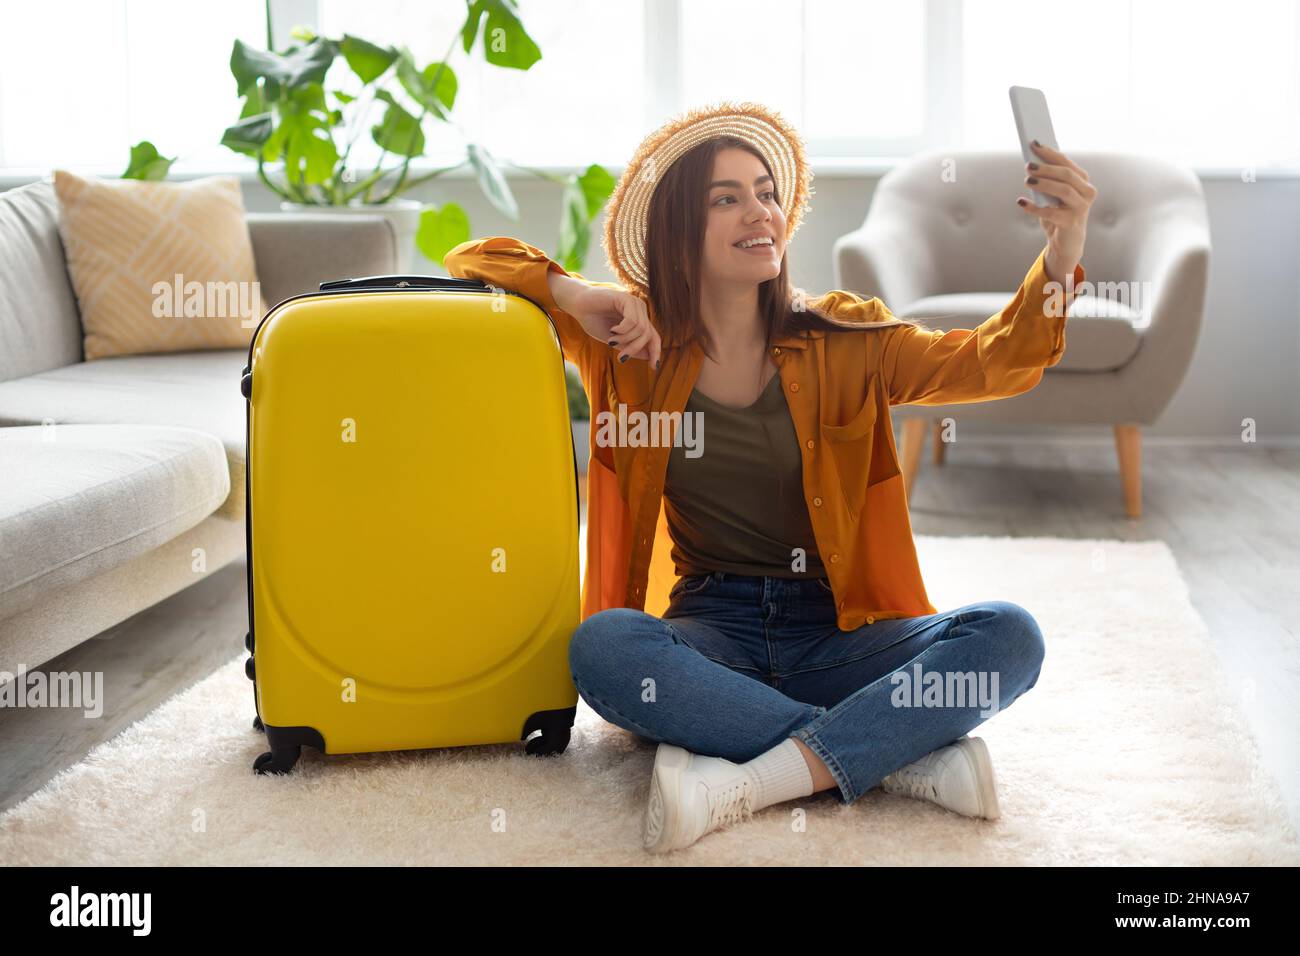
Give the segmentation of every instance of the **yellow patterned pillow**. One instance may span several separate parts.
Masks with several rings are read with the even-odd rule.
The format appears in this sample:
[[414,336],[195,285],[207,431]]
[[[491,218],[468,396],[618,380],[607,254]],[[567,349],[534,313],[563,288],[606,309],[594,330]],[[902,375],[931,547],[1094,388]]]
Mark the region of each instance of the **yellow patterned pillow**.
[[241,192],[235,177],[221,176],[186,182],[156,182],[88,179],[57,169],[53,178],[61,209],[60,230],[84,330],[84,349],[86,361],[115,355],[205,349],[246,347],[263,310]]

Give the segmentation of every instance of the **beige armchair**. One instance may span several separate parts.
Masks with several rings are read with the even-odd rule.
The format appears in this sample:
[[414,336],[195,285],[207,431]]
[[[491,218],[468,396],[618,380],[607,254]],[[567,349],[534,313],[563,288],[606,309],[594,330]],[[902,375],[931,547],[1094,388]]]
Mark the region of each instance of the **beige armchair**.
[[[1075,152],[1070,157],[1086,170],[1099,193],[1091,211],[1083,261],[1088,286],[1070,309],[1064,356],[1030,392],[997,401],[941,406],[897,406],[903,435],[900,463],[909,493],[915,480],[928,423],[933,423],[935,464],[943,463],[943,419],[1036,425],[1109,425],[1113,427],[1128,516],[1141,514],[1140,428],[1156,422],[1184,379],[1196,345],[1204,309],[1210,241],[1205,202],[1199,181],[1190,170],[1147,156]],[[1046,241],[1040,224],[1014,205],[1017,195],[1028,195],[1023,159],[1014,152],[930,151],[897,166],[879,181],[863,227],[837,240],[833,249],[836,287],[880,298],[896,315],[923,319],[934,329],[972,328],[1006,306]]]

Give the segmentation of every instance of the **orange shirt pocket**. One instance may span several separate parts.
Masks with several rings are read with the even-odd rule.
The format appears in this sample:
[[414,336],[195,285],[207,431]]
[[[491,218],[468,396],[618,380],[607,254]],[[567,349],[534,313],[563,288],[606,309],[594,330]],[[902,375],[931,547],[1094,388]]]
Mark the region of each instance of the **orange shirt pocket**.
[[901,473],[886,432],[887,420],[882,421],[880,416],[881,400],[880,382],[876,376],[859,410],[845,424],[823,423],[821,429],[826,449],[833,462],[842,494],[851,516],[856,520],[862,509],[868,487],[890,479]]

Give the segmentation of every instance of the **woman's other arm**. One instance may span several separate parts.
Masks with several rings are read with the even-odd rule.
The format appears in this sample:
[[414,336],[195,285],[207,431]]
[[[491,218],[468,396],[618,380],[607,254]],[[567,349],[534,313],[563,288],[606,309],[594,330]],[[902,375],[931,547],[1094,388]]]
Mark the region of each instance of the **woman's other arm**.
[[493,287],[520,294],[540,305],[550,316],[556,328],[565,357],[582,368],[581,357],[592,341],[580,324],[556,300],[550,278],[556,275],[573,283],[585,281],[578,274],[571,274],[539,249],[520,240],[509,237],[492,237],[464,242],[450,250],[444,258],[444,266],[452,277],[477,280]]
[[476,279],[492,286],[518,293],[541,305],[554,321],[565,357],[581,367],[593,348],[617,346],[621,356],[656,361],[659,357],[659,337],[650,323],[646,303],[616,284],[587,280],[577,272],[570,273],[536,247],[510,237],[493,237],[462,243],[446,254],[443,263],[453,277]]

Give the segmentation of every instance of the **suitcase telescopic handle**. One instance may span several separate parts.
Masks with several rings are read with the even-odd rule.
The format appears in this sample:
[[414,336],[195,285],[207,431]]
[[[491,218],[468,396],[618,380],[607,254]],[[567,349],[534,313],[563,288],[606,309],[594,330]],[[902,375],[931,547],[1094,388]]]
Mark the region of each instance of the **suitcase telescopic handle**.
[[410,275],[388,275],[334,280],[320,283],[320,291],[343,291],[369,289],[426,289],[476,291],[484,291],[487,287],[480,281],[462,278]]

